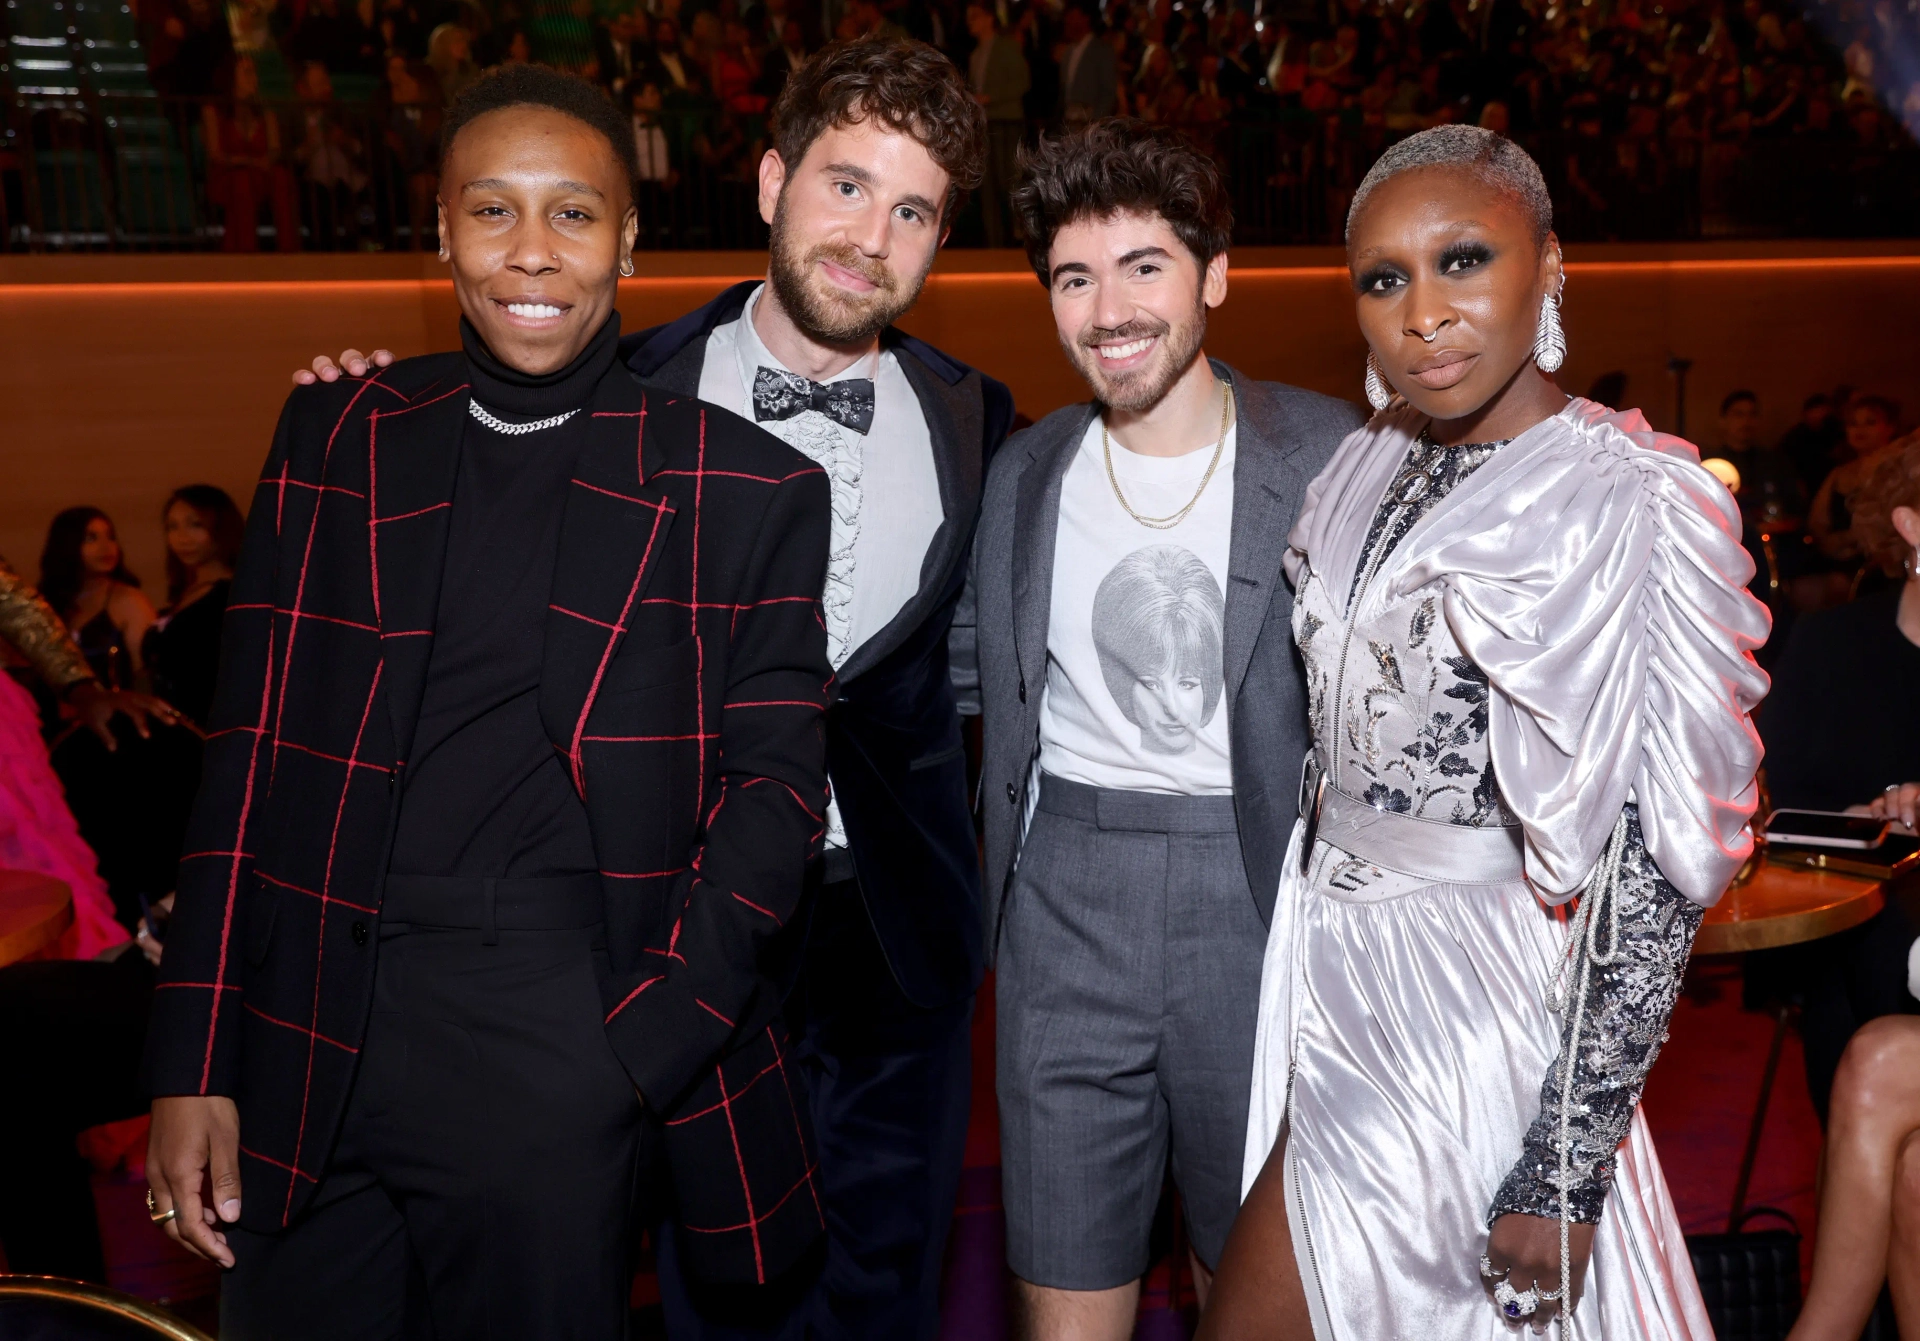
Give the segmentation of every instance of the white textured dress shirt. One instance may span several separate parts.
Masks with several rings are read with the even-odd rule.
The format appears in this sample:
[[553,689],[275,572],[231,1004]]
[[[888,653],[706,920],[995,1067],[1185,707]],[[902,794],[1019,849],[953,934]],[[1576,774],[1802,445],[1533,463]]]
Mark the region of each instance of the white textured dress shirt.
[[[924,412],[894,353],[878,350],[825,382],[871,377],[875,384],[875,415],[865,436],[812,409],[788,419],[759,421],[758,425],[822,466],[829,476],[833,511],[828,570],[823,598],[831,662],[837,671],[850,655],[887,625],[917,593],[927,550],[944,517],[931,439]],[[752,388],[758,367],[794,372],[766,348],[751,320],[766,286],[762,283],[749,296],[739,319],[716,327],[708,338],[698,397],[755,421]],[[836,806],[829,806],[828,846],[844,846],[845,838]]]

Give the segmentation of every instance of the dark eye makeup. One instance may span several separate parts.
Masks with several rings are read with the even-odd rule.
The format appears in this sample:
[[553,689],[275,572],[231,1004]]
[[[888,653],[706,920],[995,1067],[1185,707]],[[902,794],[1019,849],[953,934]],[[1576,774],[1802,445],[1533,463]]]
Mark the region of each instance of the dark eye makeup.
[[1493,260],[1495,253],[1488,244],[1478,241],[1459,241],[1451,244],[1442,251],[1437,261],[1437,270],[1441,275],[1455,274],[1483,266]]
[[1389,264],[1378,264],[1361,273],[1355,280],[1356,291],[1361,294],[1383,294],[1406,283],[1406,276],[1399,267]]

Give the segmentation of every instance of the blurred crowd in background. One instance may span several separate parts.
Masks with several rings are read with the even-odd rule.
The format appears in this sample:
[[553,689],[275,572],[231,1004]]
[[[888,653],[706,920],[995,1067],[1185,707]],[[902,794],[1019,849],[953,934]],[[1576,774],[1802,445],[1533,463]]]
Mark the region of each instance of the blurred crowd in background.
[[[1082,120],[1120,114],[1182,126],[1229,170],[1242,243],[1337,242],[1348,196],[1374,158],[1392,140],[1444,121],[1473,121],[1511,134],[1546,168],[1566,239],[1633,240],[1728,236],[1904,236],[1920,232],[1920,176],[1912,130],[1920,124],[1920,15],[1908,0],[1551,0],[137,0],[9,0],[12,136],[19,149],[6,203],[15,245],[122,244],[286,249],[430,248],[440,112],[482,69],[507,61],[541,61],[599,81],[632,118],[642,168],[644,246],[753,247],[765,240],[753,189],[771,106],[791,70],[826,41],[875,31],[910,36],[942,48],[968,76],[989,117],[994,145],[988,181],[953,229],[956,245],[1011,245],[1006,199],[1021,142]],[[66,58],[71,75],[20,69]]]

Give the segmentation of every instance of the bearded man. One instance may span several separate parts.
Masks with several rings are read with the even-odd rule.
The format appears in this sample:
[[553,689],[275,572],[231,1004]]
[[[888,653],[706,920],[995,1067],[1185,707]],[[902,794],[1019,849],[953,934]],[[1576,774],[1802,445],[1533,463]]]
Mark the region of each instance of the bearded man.
[[[772,113],[772,146],[760,165],[759,209],[772,228],[767,281],[741,283],[681,319],[622,340],[621,356],[647,382],[736,411],[826,468],[834,512],[823,608],[834,679],[825,727],[831,791],[824,856],[810,880],[811,928],[789,1009],[817,1135],[828,1239],[824,1271],[754,1298],[735,1290],[718,1299],[684,1288],[669,1235],[660,1276],[673,1335],[929,1338],[937,1334],[940,1269],[958,1191],[969,1107],[971,999],[985,971],[978,861],[947,634],[962,592],[987,462],[1012,427],[1013,401],[1006,387],[891,326],[916,300],[957,209],[982,176],[985,117],[956,68],[930,45],[871,36],[829,46],[792,75]],[[971,620],[953,646],[953,674],[972,683]],[[355,375],[368,366],[351,350],[341,360]],[[339,375],[329,361],[315,361],[322,379]]]
[[1182,1197],[1202,1300],[1237,1209],[1263,952],[1308,739],[1305,692],[1290,634],[1291,598],[1281,570],[1287,537],[1310,481],[1362,417],[1355,406],[1286,385],[1254,381],[1203,354],[1208,311],[1226,299],[1231,210],[1216,166],[1166,128],[1110,119],[1041,146],[1014,197],[1031,263],[1048,292],[1060,342],[1095,398],[1057,411],[1009,441],[989,474],[973,574],[984,716],[987,944],[997,952],[996,1013],[1004,1198],[1020,1335],[1039,1341],[1123,1341],[1132,1334],[1151,1221],[1169,1159]]
[[[791,1012],[819,1138],[829,1255],[814,1296],[786,1315],[774,1334],[885,1339],[935,1337],[941,1264],[958,1191],[969,1105],[971,1000],[984,972],[977,850],[947,637],[961,595],[987,463],[1012,426],[1013,400],[1006,387],[891,326],[915,302],[964,195],[981,180],[984,115],[953,65],[932,46],[876,36],[828,47],[791,77],[773,113],[773,145],[761,162],[759,208],[772,227],[767,282],[738,284],[701,309],[622,344],[630,366],[644,378],[739,412],[826,468],[833,489],[833,527],[823,605],[836,682],[826,721],[831,794],[824,860],[816,874],[811,931]],[[953,649],[970,680],[972,645]]]

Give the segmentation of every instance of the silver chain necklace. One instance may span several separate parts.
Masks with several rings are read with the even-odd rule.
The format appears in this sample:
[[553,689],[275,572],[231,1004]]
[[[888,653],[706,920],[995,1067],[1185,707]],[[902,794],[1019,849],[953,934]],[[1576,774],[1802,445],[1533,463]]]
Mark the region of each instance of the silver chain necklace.
[[573,416],[578,410],[571,410],[555,416],[528,422],[510,422],[501,419],[489,411],[476,400],[470,399],[469,406],[472,417],[491,430],[506,435],[522,435],[559,426]]

